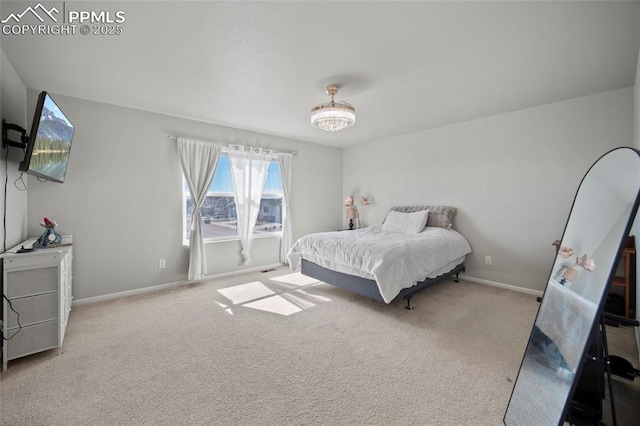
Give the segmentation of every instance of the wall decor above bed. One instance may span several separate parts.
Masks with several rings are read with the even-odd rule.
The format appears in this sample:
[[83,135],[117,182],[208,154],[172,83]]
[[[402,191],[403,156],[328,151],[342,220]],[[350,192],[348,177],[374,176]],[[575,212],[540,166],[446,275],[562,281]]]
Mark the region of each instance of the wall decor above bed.
[[471,253],[471,248],[467,240],[451,227],[456,208],[444,206],[404,206],[391,208],[383,225],[377,225],[348,232],[327,232],[311,234],[300,238],[293,246],[287,258],[293,271],[300,268],[303,274],[382,302],[389,303],[398,297],[405,298],[409,310],[411,297],[416,293],[448,277],[456,276],[464,270],[464,261],[467,254]]

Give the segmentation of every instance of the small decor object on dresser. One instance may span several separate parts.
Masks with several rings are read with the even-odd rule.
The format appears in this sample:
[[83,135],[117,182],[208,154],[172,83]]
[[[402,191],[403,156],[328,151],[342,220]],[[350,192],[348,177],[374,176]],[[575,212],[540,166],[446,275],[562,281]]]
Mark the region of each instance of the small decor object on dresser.
[[62,242],[62,237],[55,230],[57,223],[45,217],[44,222],[40,225],[46,229],[43,233],[34,244],[34,247],[39,247],[44,248],[48,247],[53,244],[57,244]]

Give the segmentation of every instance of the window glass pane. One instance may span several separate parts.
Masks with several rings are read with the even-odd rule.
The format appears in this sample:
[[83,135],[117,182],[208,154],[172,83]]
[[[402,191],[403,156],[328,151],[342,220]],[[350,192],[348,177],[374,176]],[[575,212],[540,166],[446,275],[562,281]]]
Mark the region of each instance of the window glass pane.
[[280,164],[276,161],[272,161],[270,165],[265,184],[263,191],[263,193],[273,193],[282,194],[282,187],[280,171]]
[[231,174],[230,162],[229,157],[225,155],[221,155],[218,162],[214,176],[212,182],[209,187],[209,193],[224,193],[233,195],[233,184]]
[[[201,209],[204,224],[203,233],[205,239],[220,239],[237,238],[236,223],[236,213],[230,164],[228,156],[221,155],[211,184],[206,198]],[[278,161],[271,161],[263,192],[254,235],[270,234],[282,231],[282,185],[280,175],[280,167]],[[185,216],[186,220],[184,224],[186,242],[189,238],[190,224],[193,211],[193,204],[185,180],[184,187],[184,196]]]

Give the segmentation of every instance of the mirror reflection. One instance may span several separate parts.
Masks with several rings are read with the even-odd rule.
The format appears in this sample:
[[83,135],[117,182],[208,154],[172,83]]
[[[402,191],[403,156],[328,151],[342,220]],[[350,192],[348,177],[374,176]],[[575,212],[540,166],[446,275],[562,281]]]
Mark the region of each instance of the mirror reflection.
[[635,217],[640,187],[640,152],[631,148],[618,148],[604,155],[588,171],[579,187],[548,281],[504,419],[505,425],[543,425],[562,424],[568,411],[571,395],[579,375],[592,330],[598,319],[608,287],[609,281],[615,271],[619,251]]

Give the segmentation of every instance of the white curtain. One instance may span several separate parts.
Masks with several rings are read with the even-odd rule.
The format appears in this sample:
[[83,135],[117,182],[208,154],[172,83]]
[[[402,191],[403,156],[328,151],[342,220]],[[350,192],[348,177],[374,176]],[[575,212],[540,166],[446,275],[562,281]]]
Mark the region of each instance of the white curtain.
[[194,207],[191,219],[190,238],[190,249],[188,279],[191,280],[201,278],[207,274],[206,257],[204,249],[202,226],[202,220],[200,208],[206,197],[209,186],[213,178],[222,146],[217,144],[178,138],[177,143],[183,172],[190,192]]
[[292,165],[292,154],[288,153],[277,153],[277,157],[280,165],[280,171],[283,194],[282,221],[282,236],[280,254],[280,263],[288,264],[287,255],[293,244],[293,227],[291,217],[290,203],[291,199]]
[[244,258],[244,264],[250,264],[250,248],[253,234],[260,207],[261,198],[271,159],[275,156],[272,151],[259,148],[236,145],[229,145],[229,155],[236,207],[237,221],[237,232],[242,248],[241,253]]

